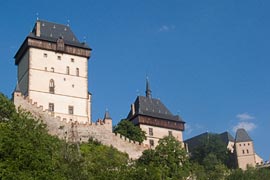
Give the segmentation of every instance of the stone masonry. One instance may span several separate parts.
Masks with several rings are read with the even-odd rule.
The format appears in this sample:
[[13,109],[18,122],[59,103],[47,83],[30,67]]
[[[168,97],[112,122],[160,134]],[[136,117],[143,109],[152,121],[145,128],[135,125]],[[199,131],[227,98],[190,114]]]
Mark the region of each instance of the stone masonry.
[[48,133],[52,135],[58,136],[60,139],[64,139],[70,142],[87,142],[91,138],[100,142],[104,145],[111,146],[117,149],[122,152],[127,153],[131,159],[135,159],[139,158],[144,150],[148,149],[148,146],[137,142],[132,141],[125,137],[119,134],[115,134],[110,131],[108,127],[106,127],[106,122],[104,123],[96,122],[98,123],[89,123],[67,122],[62,120],[58,117],[54,117],[54,113],[47,110],[44,110],[43,106],[38,106],[36,102],[32,102],[32,100],[27,97],[25,97],[19,92],[14,92],[13,99],[14,103],[17,108],[21,108],[32,113],[36,117],[40,119],[43,123],[47,125]]

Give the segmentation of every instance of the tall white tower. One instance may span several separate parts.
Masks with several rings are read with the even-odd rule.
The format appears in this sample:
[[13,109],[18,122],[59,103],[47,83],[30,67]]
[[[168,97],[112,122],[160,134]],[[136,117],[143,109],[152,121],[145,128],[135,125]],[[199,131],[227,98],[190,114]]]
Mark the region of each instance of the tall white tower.
[[55,117],[59,117],[63,120],[70,121],[87,122],[91,122],[91,95],[88,90],[88,60],[91,54],[91,49],[87,44],[79,42],[71,30],[69,26],[38,20],[35,25],[31,33],[27,37],[15,55],[15,63],[18,67],[18,85],[22,94],[38,104],[40,106],[53,112]]

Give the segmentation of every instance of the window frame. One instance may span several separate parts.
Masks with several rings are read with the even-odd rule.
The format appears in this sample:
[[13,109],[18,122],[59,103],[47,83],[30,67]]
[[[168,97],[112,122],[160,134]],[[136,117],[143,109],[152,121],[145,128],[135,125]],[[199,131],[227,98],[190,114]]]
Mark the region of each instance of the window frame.
[[153,128],[149,128],[149,132],[148,130],[150,136],[153,136],[154,135]]
[[54,94],[55,94],[55,83],[53,79],[50,79],[49,86],[49,93]]
[[69,75],[70,73],[70,67],[68,65],[66,68],[66,74]]
[[49,108],[47,109],[51,112],[54,112],[54,103],[49,103]]
[[68,114],[73,115],[74,113],[74,106],[69,105],[68,108]]

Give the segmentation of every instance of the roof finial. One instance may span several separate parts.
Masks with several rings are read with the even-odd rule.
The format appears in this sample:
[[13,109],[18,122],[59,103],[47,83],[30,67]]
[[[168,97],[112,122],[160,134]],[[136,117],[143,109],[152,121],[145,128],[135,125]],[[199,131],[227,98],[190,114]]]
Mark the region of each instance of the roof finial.
[[36,15],[36,19],[38,22],[39,18],[39,13],[37,11]]
[[150,88],[149,78],[147,76],[146,79],[146,89],[145,93],[146,91],[146,96],[147,98],[151,98],[152,94],[151,95],[152,92]]

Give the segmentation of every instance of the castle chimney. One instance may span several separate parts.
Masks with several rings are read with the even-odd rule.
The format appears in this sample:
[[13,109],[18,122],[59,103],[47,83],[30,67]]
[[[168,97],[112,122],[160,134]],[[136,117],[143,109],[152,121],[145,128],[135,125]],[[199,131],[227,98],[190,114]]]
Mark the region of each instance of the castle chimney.
[[36,36],[39,37],[40,37],[40,33],[41,35],[40,30],[40,21],[37,21],[36,24]]
[[132,115],[136,114],[135,113],[135,105],[133,104],[131,104],[131,107]]

